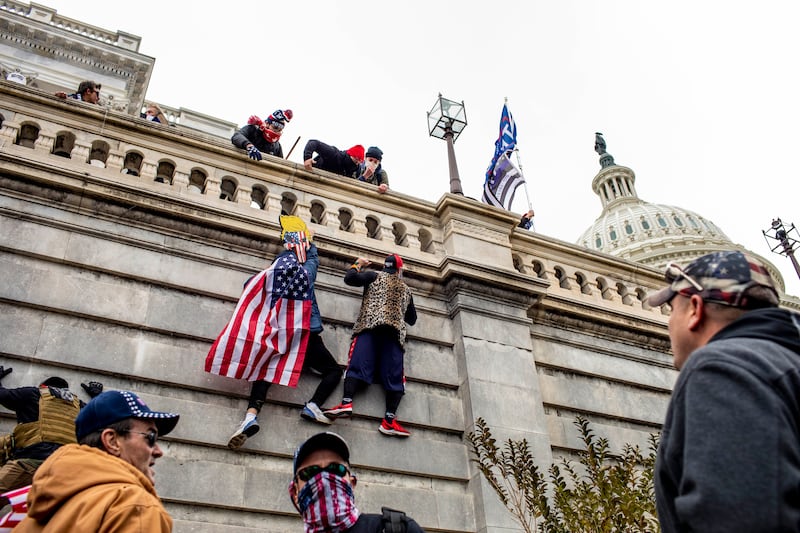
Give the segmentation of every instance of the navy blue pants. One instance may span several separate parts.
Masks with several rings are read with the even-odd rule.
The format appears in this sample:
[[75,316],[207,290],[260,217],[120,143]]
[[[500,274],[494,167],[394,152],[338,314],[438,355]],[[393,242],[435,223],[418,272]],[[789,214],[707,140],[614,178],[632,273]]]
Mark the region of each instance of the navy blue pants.
[[403,392],[405,387],[404,369],[403,365],[404,351],[398,340],[398,333],[394,328],[381,326],[362,332],[352,339],[350,350],[349,363],[345,375],[346,379],[352,377],[367,383],[374,383],[377,376],[385,391]]

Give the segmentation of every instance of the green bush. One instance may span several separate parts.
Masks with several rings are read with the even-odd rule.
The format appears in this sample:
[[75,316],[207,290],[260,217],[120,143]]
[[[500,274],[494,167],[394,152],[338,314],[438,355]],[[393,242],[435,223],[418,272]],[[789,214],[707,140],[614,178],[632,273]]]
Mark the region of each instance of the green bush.
[[475,423],[476,430],[468,434],[474,463],[526,533],[618,533],[627,532],[652,533],[660,531],[656,515],[653,479],[658,436],[650,434],[649,454],[645,457],[637,446],[625,445],[620,457],[610,455],[608,439],[596,437],[585,418],[578,416],[575,421],[585,448],[579,452],[580,468],[565,458],[549,467],[547,479],[536,465],[526,439],[515,441],[509,438],[500,449],[484,419],[478,418]]

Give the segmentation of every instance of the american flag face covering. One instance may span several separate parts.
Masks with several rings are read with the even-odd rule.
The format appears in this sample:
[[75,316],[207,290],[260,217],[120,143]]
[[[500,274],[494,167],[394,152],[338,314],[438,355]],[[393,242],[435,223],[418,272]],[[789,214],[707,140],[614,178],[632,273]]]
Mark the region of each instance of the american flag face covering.
[[298,506],[304,521],[306,533],[320,533],[329,532],[336,533],[347,530],[355,524],[360,514],[355,505],[355,500],[352,486],[341,477],[329,472],[322,471],[309,480],[298,495]]
[[297,231],[295,232],[285,232],[283,236],[284,242],[290,250],[294,252],[300,263],[305,263],[307,256],[306,252],[310,245],[306,233],[302,231]]

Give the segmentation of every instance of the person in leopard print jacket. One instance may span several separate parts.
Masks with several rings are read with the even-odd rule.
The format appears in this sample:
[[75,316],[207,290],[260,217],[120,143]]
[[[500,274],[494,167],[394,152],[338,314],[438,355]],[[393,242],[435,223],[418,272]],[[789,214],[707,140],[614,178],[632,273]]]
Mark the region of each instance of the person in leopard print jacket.
[[343,398],[341,404],[324,412],[327,417],[352,416],[353,397],[358,390],[373,382],[378,376],[385,392],[385,415],[378,430],[386,436],[407,437],[411,434],[396,420],[396,412],[405,390],[405,381],[403,360],[406,335],[406,324],[415,325],[417,316],[410,288],[402,281],[403,261],[399,255],[393,253],[385,259],[383,271],[361,271],[371,263],[368,259],[358,258],[346,273],[344,280],[347,285],[365,288],[359,315],[354,325],[348,366],[345,374]]

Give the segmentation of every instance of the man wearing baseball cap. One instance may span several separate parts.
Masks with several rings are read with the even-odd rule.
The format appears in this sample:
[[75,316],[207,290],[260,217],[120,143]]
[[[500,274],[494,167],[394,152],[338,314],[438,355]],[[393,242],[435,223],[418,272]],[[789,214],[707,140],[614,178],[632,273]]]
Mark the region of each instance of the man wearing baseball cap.
[[28,497],[28,515],[14,530],[21,532],[54,532],[69,531],[75,533],[104,531],[127,532],[171,532],[173,523],[155,492],[153,464],[163,453],[156,440],[173,430],[179,419],[178,414],[153,411],[132,391],[107,391],[92,399],[80,412],[75,420],[77,444],[67,444],[61,447],[44,462],[35,475]]
[[673,263],[667,267],[665,276],[669,286],[647,297],[650,306],[670,305],[669,332],[676,369],[680,370],[664,423],[656,462],[655,489],[659,520],[664,533],[696,531],[757,532],[800,531],[800,315],[779,307],[779,296],[764,263],[741,251],[721,251],[702,256],[683,269]]
[[290,498],[303,519],[306,533],[374,533],[387,532],[423,533],[423,529],[403,512],[383,507],[382,514],[362,514],[355,505],[354,490],[357,480],[350,463],[350,450],[344,439],[336,433],[324,432],[312,436],[296,449],[293,464],[293,478],[289,487]]

